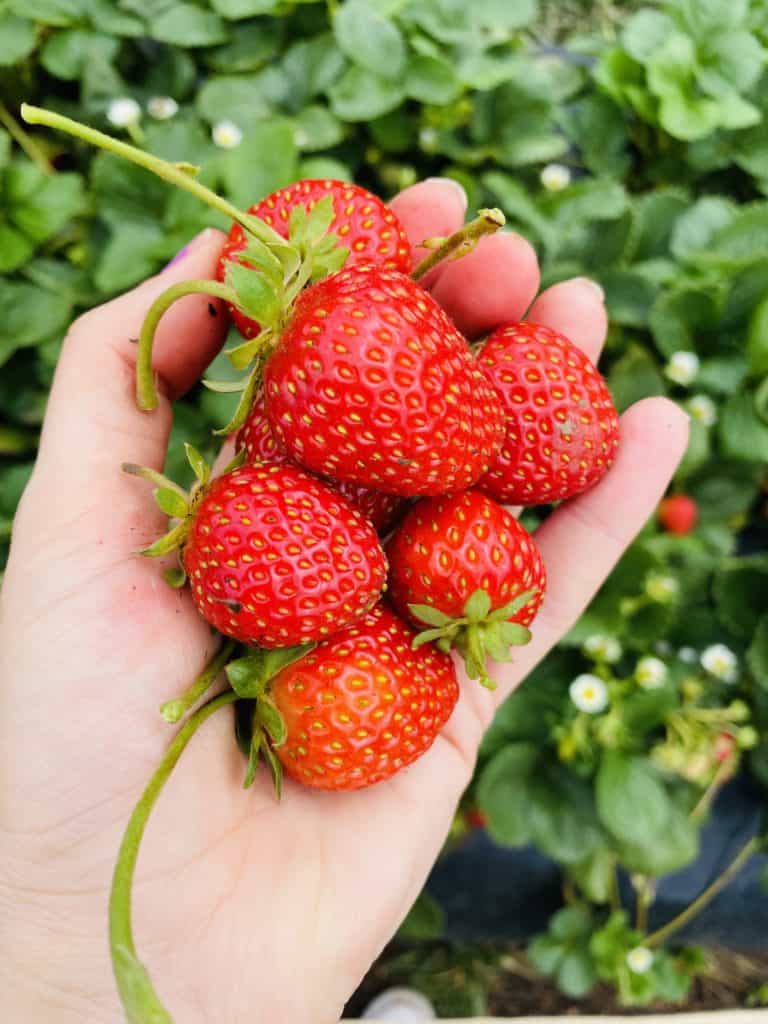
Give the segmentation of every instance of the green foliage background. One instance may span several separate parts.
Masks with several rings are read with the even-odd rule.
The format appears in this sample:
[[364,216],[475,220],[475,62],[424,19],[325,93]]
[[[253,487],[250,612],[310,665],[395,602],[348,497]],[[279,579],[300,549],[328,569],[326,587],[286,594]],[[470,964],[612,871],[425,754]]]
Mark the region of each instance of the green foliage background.
[[[645,939],[611,910],[613,872],[619,864],[643,885],[696,856],[699,824],[724,777],[714,747],[723,732],[733,740],[732,770],[744,756],[758,779],[768,786],[768,557],[765,550],[768,435],[768,0],[674,0],[654,5],[524,0],[198,0],[0,0],[0,512],[0,559],[7,545],[14,508],[29,472],[61,339],[72,316],[152,274],[206,223],[227,227],[198,204],[138,170],[50,132],[20,137],[15,115],[22,100],[52,107],[111,131],[106,112],[114,98],[133,97],[145,111],[133,134],[158,155],[201,165],[204,180],[244,206],[301,176],[352,178],[385,196],[425,175],[448,174],[466,186],[471,207],[497,204],[540,253],[544,284],[586,273],[604,286],[612,326],[603,366],[620,409],[647,395],[668,394],[694,413],[690,446],[674,485],[699,501],[700,523],[693,535],[676,539],[650,523],[575,629],[501,712],[485,744],[468,802],[480,801],[497,841],[516,845],[530,840],[565,866],[577,907],[531,950],[536,964],[576,995],[600,977],[614,982],[627,1003],[682,996],[698,961],[657,959],[653,974],[628,975],[622,953]],[[227,422],[229,397],[198,391],[178,409],[168,470],[183,476],[182,437],[206,449],[212,428]],[[579,711],[567,695],[570,682],[586,671],[604,680],[610,703],[599,715]],[[729,682],[702,667],[700,653],[715,642],[728,645],[739,665]],[[637,660],[648,653],[662,659],[667,673],[655,689],[638,682]],[[684,385],[667,363],[680,350],[697,354],[699,371]],[[556,191],[543,186],[540,171],[553,160],[569,168],[571,183]],[[236,149],[216,147],[211,129],[231,120],[244,134]],[[145,107],[156,96],[172,97],[180,107],[170,120],[153,119]],[[600,926],[602,938],[588,949],[578,937]]]

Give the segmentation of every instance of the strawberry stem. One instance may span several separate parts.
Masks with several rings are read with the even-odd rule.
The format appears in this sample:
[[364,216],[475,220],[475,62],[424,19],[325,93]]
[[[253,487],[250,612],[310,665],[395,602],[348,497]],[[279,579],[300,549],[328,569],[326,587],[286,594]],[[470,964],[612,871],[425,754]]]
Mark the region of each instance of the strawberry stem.
[[23,103],[21,107],[21,116],[27,124],[44,125],[80,139],[98,148],[111,153],[148,170],[164,180],[190,193],[212,208],[240,224],[251,234],[269,243],[284,245],[284,239],[264,222],[243,212],[194,178],[188,164],[178,164],[163,160],[147,152],[80,123],[65,116],[46,109]]
[[167,702],[161,706],[160,711],[164,719],[171,724],[178,722],[186,713],[207,691],[214,682],[229,660],[237,646],[235,641],[229,640],[223,645],[219,651],[209,662],[204,669],[178,698]]
[[193,294],[205,294],[232,303],[237,303],[237,297],[232,289],[223,283],[207,280],[193,280],[180,282],[168,288],[152,303],[143,322],[139,337],[136,368],[136,398],[138,407],[146,412],[157,408],[158,396],[152,366],[152,356],[154,337],[159,321],[170,306],[182,297]]
[[44,174],[49,175],[54,174],[54,169],[46,155],[28,133],[24,131],[2,101],[0,99],[0,122],[26,155]]
[[110,946],[114,973],[121,1000],[130,1024],[173,1024],[172,1018],[159,1000],[148,974],[137,956],[132,932],[131,891],[139,848],[150,815],[161,791],[189,741],[202,724],[221,707],[237,700],[237,694],[228,690],[202,707],[182,726],[166,752],[143,793],[130,818],[122,840],[113,876],[109,906]]
[[471,251],[482,236],[494,233],[505,225],[506,221],[504,214],[500,209],[483,209],[478,212],[478,217],[447,238],[439,241],[436,248],[416,266],[411,276],[417,282],[442,261],[449,258],[457,259]]

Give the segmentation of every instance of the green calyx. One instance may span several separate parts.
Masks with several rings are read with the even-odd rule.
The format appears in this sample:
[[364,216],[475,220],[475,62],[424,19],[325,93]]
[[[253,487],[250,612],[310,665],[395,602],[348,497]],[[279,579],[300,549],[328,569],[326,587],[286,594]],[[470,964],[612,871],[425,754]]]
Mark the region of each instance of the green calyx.
[[[193,515],[210,481],[211,469],[202,456],[191,444],[185,443],[186,457],[197,479],[188,493],[162,474],[150,468],[123,462],[121,469],[127,474],[140,477],[155,485],[154,497],[158,507],[171,519],[171,528],[155,542],[137,553],[147,557],[161,557],[182,549],[188,535]],[[180,557],[178,566],[166,570],[163,575],[167,583],[174,588],[181,588],[186,582],[186,574]],[[233,469],[243,460],[241,454],[228,466],[226,471]]]
[[496,685],[487,673],[487,658],[499,662],[512,661],[510,647],[527,645],[531,638],[530,629],[509,620],[535,596],[535,588],[525,591],[503,606],[491,611],[491,601],[487,592],[479,588],[466,600],[463,617],[453,618],[429,605],[412,604],[408,606],[412,615],[431,627],[417,634],[413,642],[414,649],[432,641],[438,649],[447,653],[454,647],[464,659],[467,674],[489,689],[495,689]]
[[287,727],[270,693],[269,682],[281,669],[303,657],[313,648],[315,644],[306,644],[292,647],[271,649],[252,649],[243,657],[229,663],[226,668],[227,677],[232,688],[240,698],[249,702],[251,714],[240,725],[238,741],[248,760],[243,786],[249,789],[255,778],[260,759],[264,760],[270,772],[276,795],[280,799],[282,788],[282,766],[275,752],[275,748],[281,746],[287,738]]

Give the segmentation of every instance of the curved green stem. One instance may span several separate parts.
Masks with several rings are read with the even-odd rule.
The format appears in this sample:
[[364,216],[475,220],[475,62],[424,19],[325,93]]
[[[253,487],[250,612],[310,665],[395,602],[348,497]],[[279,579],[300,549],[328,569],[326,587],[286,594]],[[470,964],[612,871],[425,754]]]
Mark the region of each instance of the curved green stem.
[[228,691],[199,709],[180,729],[162,759],[132,814],[122,840],[113,876],[109,907],[110,945],[113,967],[119,993],[130,1024],[173,1024],[172,1019],[159,1000],[148,974],[137,957],[132,931],[131,890],[139,848],[149,816],[164,785],[190,739],[204,722],[221,707],[238,700],[236,692]]
[[727,868],[684,910],[665,925],[653,933],[645,940],[644,945],[650,948],[658,946],[704,909],[738,872],[752,855],[760,849],[760,841],[758,837],[753,837],[741,850]]
[[219,651],[209,662],[203,671],[178,698],[164,703],[160,709],[162,716],[168,723],[177,723],[189,709],[202,697],[213,683],[229,660],[236,647],[235,641],[229,640],[223,645]]
[[24,131],[2,101],[0,99],[0,122],[27,156],[44,174],[49,175],[54,173],[53,167],[45,154],[30,135]]
[[61,131],[129,161],[148,170],[164,180],[190,193],[212,208],[239,223],[248,231],[268,243],[284,245],[286,241],[264,222],[243,212],[190,175],[188,165],[179,165],[159,158],[147,152],[80,123],[63,115],[25,103],[21,107],[21,116],[28,124],[43,125]]
[[154,335],[161,318],[170,306],[179,299],[190,294],[206,294],[234,304],[237,300],[234,291],[225,284],[208,280],[193,280],[179,282],[166,290],[153,302],[143,322],[139,338],[136,368],[136,398],[139,409],[150,411],[157,407],[158,397],[152,367],[152,354]]
[[500,209],[484,209],[479,211],[477,218],[469,223],[445,240],[417,265],[412,274],[412,278],[418,281],[443,260],[452,257],[456,258],[471,250],[480,238],[485,235],[494,233],[505,225],[506,221],[503,213]]

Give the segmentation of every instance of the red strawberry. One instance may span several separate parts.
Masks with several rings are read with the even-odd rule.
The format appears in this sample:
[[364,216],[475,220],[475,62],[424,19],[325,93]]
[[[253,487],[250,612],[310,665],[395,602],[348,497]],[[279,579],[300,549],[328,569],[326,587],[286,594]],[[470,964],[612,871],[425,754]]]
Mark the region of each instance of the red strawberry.
[[695,527],[698,520],[698,506],[694,499],[684,494],[678,494],[668,497],[660,502],[658,513],[660,523],[667,532],[678,535],[685,535],[690,533]]
[[325,790],[353,790],[385,780],[426,752],[452,713],[460,692],[451,658],[429,646],[413,651],[414,631],[381,604],[352,626],[317,645],[311,652],[281,670],[269,683],[269,697],[284,720],[286,739],[274,751],[289,776],[306,785]]
[[[272,193],[247,211],[262,220],[284,237],[288,238],[290,211],[300,203],[309,211],[318,201],[329,194],[333,199],[335,214],[329,230],[349,252],[346,266],[365,263],[410,273],[412,266],[411,249],[404,229],[397,217],[378,197],[360,186],[330,179],[301,181]],[[242,226],[236,223],[231,228],[217,267],[217,279],[223,282],[228,264],[247,246],[247,239]],[[240,333],[246,338],[254,338],[259,332],[259,324],[231,305],[229,311]]]
[[[265,412],[263,396],[259,396],[251,407],[249,414],[236,439],[236,451],[245,450],[248,463],[264,462],[279,464],[293,463],[285,449],[275,437]],[[328,486],[337,490],[372,523],[377,530],[383,531],[392,523],[403,503],[396,495],[388,494],[347,483],[328,482]]]
[[478,363],[500,396],[506,417],[506,434],[502,448],[477,486],[501,502],[528,505],[569,498],[593,486],[613,463],[619,440],[619,419],[605,381],[586,355],[562,334],[550,328],[529,322],[508,324],[493,331],[478,353]]
[[509,644],[525,642],[530,638],[527,629],[541,606],[546,585],[545,569],[535,541],[508,511],[478,490],[463,493],[420,501],[409,511],[389,542],[387,554],[390,562],[390,597],[397,611],[416,625],[434,627],[421,634],[421,640],[436,640],[443,650],[455,645],[465,657],[469,675],[492,687],[484,665],[488,654],[496,661],[508,660]]
[[199,611],[217,630],[246,644],[272,648],[301,644],[325,637],[349,625],[374,605],[385,583],[386,562],[374,530],[344,498],[294,466],[266,465],[240,468],[213,480],[195,507],[182,557]]
[[485,471],[502,440],[502,413],[497,395],[472,360],[468,344],[432,297],[406,275],[373,267],[356,267],[333,274],[303,292],[264,372],[267,417],[284,445],[297,462],[319,475],[405,496],[440,493],[469,487]]

